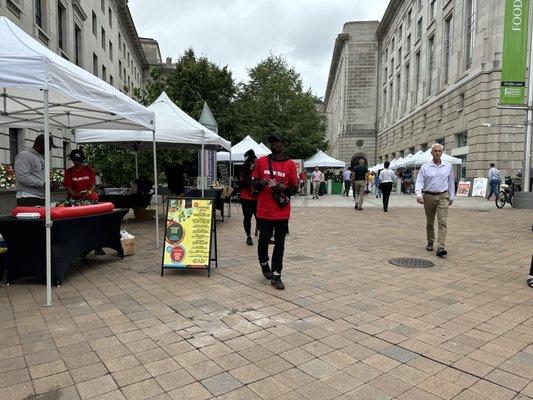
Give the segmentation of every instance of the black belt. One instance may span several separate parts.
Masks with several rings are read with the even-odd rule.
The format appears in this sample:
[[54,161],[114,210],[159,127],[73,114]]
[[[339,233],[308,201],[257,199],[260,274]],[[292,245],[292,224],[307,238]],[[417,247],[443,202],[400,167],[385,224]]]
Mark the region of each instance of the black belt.
[[439,195],[443,194],[449,191],[446,191],[448,190],[441,192],[434,192],[426,191],[422,191],[422,193],[436,196]]

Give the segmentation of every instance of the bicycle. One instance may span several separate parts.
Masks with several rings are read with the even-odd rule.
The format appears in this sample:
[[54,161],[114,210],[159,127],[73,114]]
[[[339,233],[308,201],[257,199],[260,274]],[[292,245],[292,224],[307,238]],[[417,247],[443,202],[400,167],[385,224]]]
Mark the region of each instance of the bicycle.
[[505,184],[501,184],[499,193],[496,195],[495,202],[497,208],[500,209],[504,207],[506,203],[509,203],[512,207],[512,203],[514,194],[514,189],[512,184],[512,180],[506,179]]

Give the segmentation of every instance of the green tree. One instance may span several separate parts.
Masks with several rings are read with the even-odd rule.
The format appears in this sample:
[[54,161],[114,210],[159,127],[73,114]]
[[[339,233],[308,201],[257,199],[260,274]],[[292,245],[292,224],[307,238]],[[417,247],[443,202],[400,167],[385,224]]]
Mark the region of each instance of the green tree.
[[304,91],[300,75],[281,57],[271,55],[249,70],[249,82],[240,86],[240,90],[235,103],[235,112],[238,116],[237,129],[237,137],[241,138],[248,134],[258,141],[264,141],[267,136],[274,132],[278,132],[285,136],[288,141],[287,154],[293,158],[307,158],[314,154],[317,149],[324,149],[328,146],[324,139],[325,123],[316,109],[317,100],[310,90]]

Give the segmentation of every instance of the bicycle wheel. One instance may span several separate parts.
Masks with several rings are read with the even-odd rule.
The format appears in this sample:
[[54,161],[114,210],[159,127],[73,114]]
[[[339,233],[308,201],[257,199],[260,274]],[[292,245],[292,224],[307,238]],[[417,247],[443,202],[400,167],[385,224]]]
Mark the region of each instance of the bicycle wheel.
[[495,201],[496,207],[499,209],[503,208],[505,205],[507,201],[507,196],[505,192],[501,191],[497,194]]

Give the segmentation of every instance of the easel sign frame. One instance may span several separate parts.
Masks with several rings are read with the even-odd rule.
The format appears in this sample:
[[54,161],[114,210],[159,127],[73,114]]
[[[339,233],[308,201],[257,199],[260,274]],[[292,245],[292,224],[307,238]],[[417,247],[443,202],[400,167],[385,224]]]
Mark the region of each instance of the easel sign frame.
[[161,276],[164,276],[165,269],[181,270],[190,269],[207,269],[209,278],[211,271],[211,263],[215,261],[215,268],[218,268],[218,257],[214,199],[197,197],[172,197],[167,200],[167,210],[165,222],[165,231],[161,267]]

